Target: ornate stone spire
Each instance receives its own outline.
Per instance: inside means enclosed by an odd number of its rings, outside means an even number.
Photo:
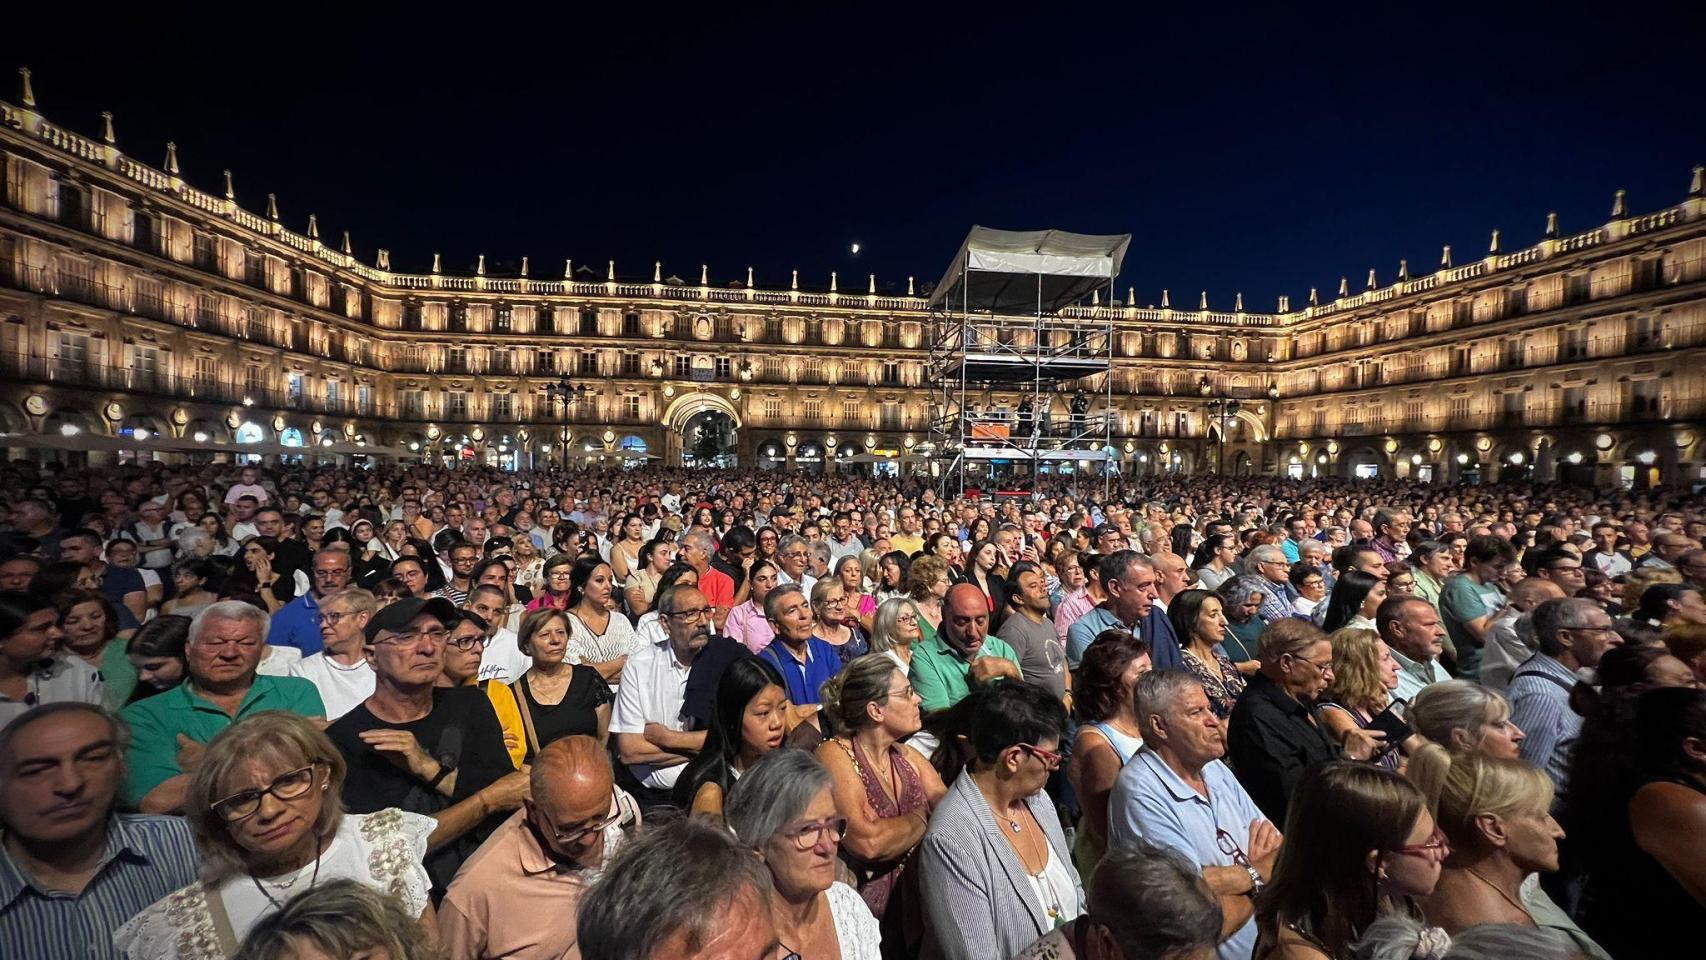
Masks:
[[[1199,300],[1199,310],[1206,312],[1209,308],[1205,289],[1205,291],[1200,291]]]
[[[1308,301],[1310,306],[1317,306],[1319,303],[1318,289],[1313,286],[1310,289]]]
[[[608,261],[607,266],[607,282],[615,282],[614,259]]]
[[[180,172],[179,163],[177,155],[177,148],[175,142],[168,142],[166,146],[166,157],[164,166],[167,173],[176,177]]]
[[[912,275],[908,277],[907,296],[912,297],[916,296],[915,291],[915,279]]]
[[[746,271],[746,288],[750,290],[754,287],[754,280],[753,269],[750,265]]]
[[[1407,263],[1407,259],[1401,259],[1398,274],[1398,278],[1399,282],[1406,282],[1410,279],[1410,275]]]
[[[343,230],[341,240],[341,251],[346,255],[353,255],[353,250],[349,230]]]
[[[836,271],[832,271],[831,277],[830,290],[831,293],[838,293],[838,276]]]
[[[1366,286],[1367,290],[1373,290],[1377,289],[1376,269],[1370,268],[1368,275]]]
[[[564,277],[565,281],[572,281],[572,259],[566,259],[565,264]]]
[[[441,273],[441,258],[439,252],[434,252],[432,262],[431,273],[436,275]]]
[[[1278,312],[1283,313],[1288,313],[1291,309],[1289,295],[1281,294],[1278,299]]]
[[[1489,254],[1499,254],[1501,251],[1501,231],[1495,227],[1492,231],[1489,249]]]
[[[101,115],[103,122],[103,142],[109,145],[116,145],[116,135],[114,130],[113,115],[112,111],[103,111]]]
[[[1440,269],[1448,269],[1452,267],[1451,245],[1447,244],[1443,246]]]
[[[310,239],[319,240],[319,229],[316,215],[312,213],[308,216],[307,234]]]
[[[1125,306],[1135,306],[1135,288],[1128,286],[1128,294]]]
[[[1164,287],[1162,294],[1161,301],[1161,309],[1170,309],[1170,291]]]
[[[1244,305],[1241,291],[1235,294],[1235,312],[1241,313],[1244,312]]]
[[[799,289],[798,284],[798,269],[793,269],[792,274],[791,285],[790,289],[796,291]]]
[[[1338,289],[1338,297],[1343,298],[1348,296],[1348,277],[1342,276]]]
[[[1691,180],[1688,195],[1692,197],[1706,195],[1706,166],[1697,165],[1692,168]]]
[[[1627,216],[1626,199],[1626,190],[1619,188],[1614,195],[1614,204],[1611,213],[1612,218],[1622,218]]]
[[[868,284],[868,295],[874,295],[877,293],[874,273],[869,275]]]
[[[523,256],[520,268],[520,276],[526,279],[529,275],[529,259],[527,256]]]
[[[484,276],[486,272],[485,262],[485,258],[484,254],[480,254],[477,259],[476,276]]]
[[[702,263],[701,268],[701,274],[699,286],[703,287],[708,286],[708,265]]]
[[[19,72],[21,83],[20,103],[24,107],[33,109],[36,105],[35,95],[33,90],[31,70],[27,67],[19,67]]]
[[[1555,212],[1549,212],[1547,216],[1545,229],[1544,238],[1549,239],[1556,239],[1559,235],[1558,214]]]
[[[224,188],[224,196],[226,200],[234,200],[235,196],[233,182],[232,173],[229,169],[223,170]]]
[[[278,206],[276,200],[276,194],[268,192],[266,213],[269,220],[276,222],[279,220]]]
[[[379,248],[377,252],[377,258],[376,262],[378,270],[390,270],[390,254],[388,249],[384,248]]]

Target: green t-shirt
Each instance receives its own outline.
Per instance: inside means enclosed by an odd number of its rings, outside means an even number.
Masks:
[[[937,711],[953,706],[970,692],[969,662],[945,642],[936,631],[929,631],[914,645],[910,671],[911,683],[926,710]],[[994,636],[986,636],[976,657],[995,657],[1009,660],[1018,665],[1019,658],[1008,643]]]
[[[1444,626],[1454,649],[1458,676],[1470,679],[1478,677],[1482,645],[1469,630],[1466,623],[1497,611],[1504,605],[1504,596],[1494,586],[1477,584],[1466,575],[1459,574],[1448,578],[1441,591],[1439,607]]]
[[[192,740],[204,744],[233,723],[261,711],[282,710],[308,717],[324,718],[325,708],[317,689],[310,680],[294,677],[258,676],[233,717],[192,691],[188,680],[175,688],[129,705],[121,714],[131,728],[125,802],[134,809],[143,797],[164,782],[184,772],[179,765],[177,735],[181,733]]]
[[[109,710],[120,711],[128,702],[139,681],[139,674],[128,654],[128,639],[115,639],[104,648],[100,669],[104,686],[104,701]]]

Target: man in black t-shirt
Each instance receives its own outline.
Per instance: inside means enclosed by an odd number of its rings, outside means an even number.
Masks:
[[[435,838],[449,840],[425,858],[436,898],[442,895],[462,862],[508,813],[518,808],[528,789],[526,775],[515,771],[505,748],[502,730],[486,695],[478,688],[437,688],[448,631],[446,625],[458,615],[452,603],[442,598],[405,598],[376,613],[366,626],[364,656],[376,675],[374,694],[335,722],[326,731],[349,765],[342,796],[349,813],[367,813],[391,807],[437,817],[440,825]]]

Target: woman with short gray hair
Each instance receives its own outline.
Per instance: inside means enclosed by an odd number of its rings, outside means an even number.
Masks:
[[[723,808],[727,824],[741,841],[758,851],[771,875],[774,887],[770,913],[785,951],[804,957],[879,960],[880,934],[875,917],[856,890],[835,880],[840,841],[846,832],[847,820],[837,812],[832,776],[812,755],[797,750],[780,748],[753,764],[734,785]]]

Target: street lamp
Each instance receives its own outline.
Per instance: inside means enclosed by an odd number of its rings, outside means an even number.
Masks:
[[[1217,473],[1224,477],[1224,453],[1226,426],[1229,419],[1237,416],[1241,408],[1240,400],[1227,398],[1214,398],[1207,401],[1205,408],[1208,412],[1215,416],[1218,422],[1217,441]],[[1213,385],[1205,373],[1198,381],[1199,393],[1206,398],[1212,397]]]
[[[563,372],[556,381],[545,384],[543,391],[549,402],[554,401],[562,404],[562,456],[564,470],[569,469],[569,429],[571,417],[571,404],[588,396],[594,391],[586,385],[574,383],[568,372]]]

